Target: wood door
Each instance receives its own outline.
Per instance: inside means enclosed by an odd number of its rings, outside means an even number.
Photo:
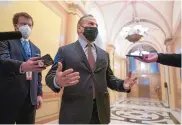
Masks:
[[[149,100],[150,96],[150,91],[149,78],[147,77],[139,77],[139,85],[138,83],[139,91],[139,98],[148,98]]]

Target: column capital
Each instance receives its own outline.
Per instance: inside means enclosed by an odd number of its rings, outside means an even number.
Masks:
[[[173,38],[166,38],[164,43],[166,46],[169,45],[173,44]]]
[[[78,4],[76,4],[72,2],[67,2],[68,8],[68,10],[67,10],[69,14],[70,14],[70,13],[75,15],[76,13],[77,15]]]
[[[114,45],[110,44],[107,45],[107,50],[109,53],[112,52],[114,53],[116,48]]]
[[[172,38],[169,38],[165,40],[166,50],[167,52],[172,53],[174,50],[174,45],[173,47],[174,41]]]
[[[59,3],[66,11],[67,12],[69,13],[67,14],[71,14],[81,16],[85,14],[86,14],[86,12],[82,6],[81,6],[79,2],[75,1],[67,1],[63,2],[59,2]]]

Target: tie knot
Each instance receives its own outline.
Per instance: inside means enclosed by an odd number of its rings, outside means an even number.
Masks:
[[[22,43],[24,45],[29,45],[29,42],[25,40],[23,40]]]
[[[26,40],[22,41],[26,44],[28,44],[30,43]]]
[[[86,47],[90,47],[91,49],[92,45],[91,42],[90,44],[89,42],[86,46]]]

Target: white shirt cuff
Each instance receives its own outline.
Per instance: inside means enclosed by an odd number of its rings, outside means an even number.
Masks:
[[[19,70],[20,74],[24,74],[26,72],[22,72],[21,67],[22,69],[21,64]]]
[[[54,82],[54,87],[58,89],[59,89],[61,88],[57,85],[56,81],[56,77],[54,77],[54,80],[53,84]]]

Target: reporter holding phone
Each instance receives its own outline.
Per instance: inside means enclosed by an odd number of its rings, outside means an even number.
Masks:
[[[36,109],[40,108],[42,104],[42,82],[41,84],[42,78],[41,71],[45,69],[45,67],[40,67],[38,64],[40,60],[40,49],[32,43],[29,39],[33,25],[33,20],[31,16],[24,12],[16,13],[13,18],[13,23],[15,31],[20,31],[23,37],[21,39],[11,40],[0,42],[0,57],[1,61],[0,68],[0,100],[1,98],[0,107],[0,124],[35,124],[35,119]]]
[[[177,67],[181,67],[181,54],[171,54],[155,53],[152,53],[148,54],[143,54],[143,57],[141,58],[135,58],[143,62],[150,63],[155,62],[165,65]]]

